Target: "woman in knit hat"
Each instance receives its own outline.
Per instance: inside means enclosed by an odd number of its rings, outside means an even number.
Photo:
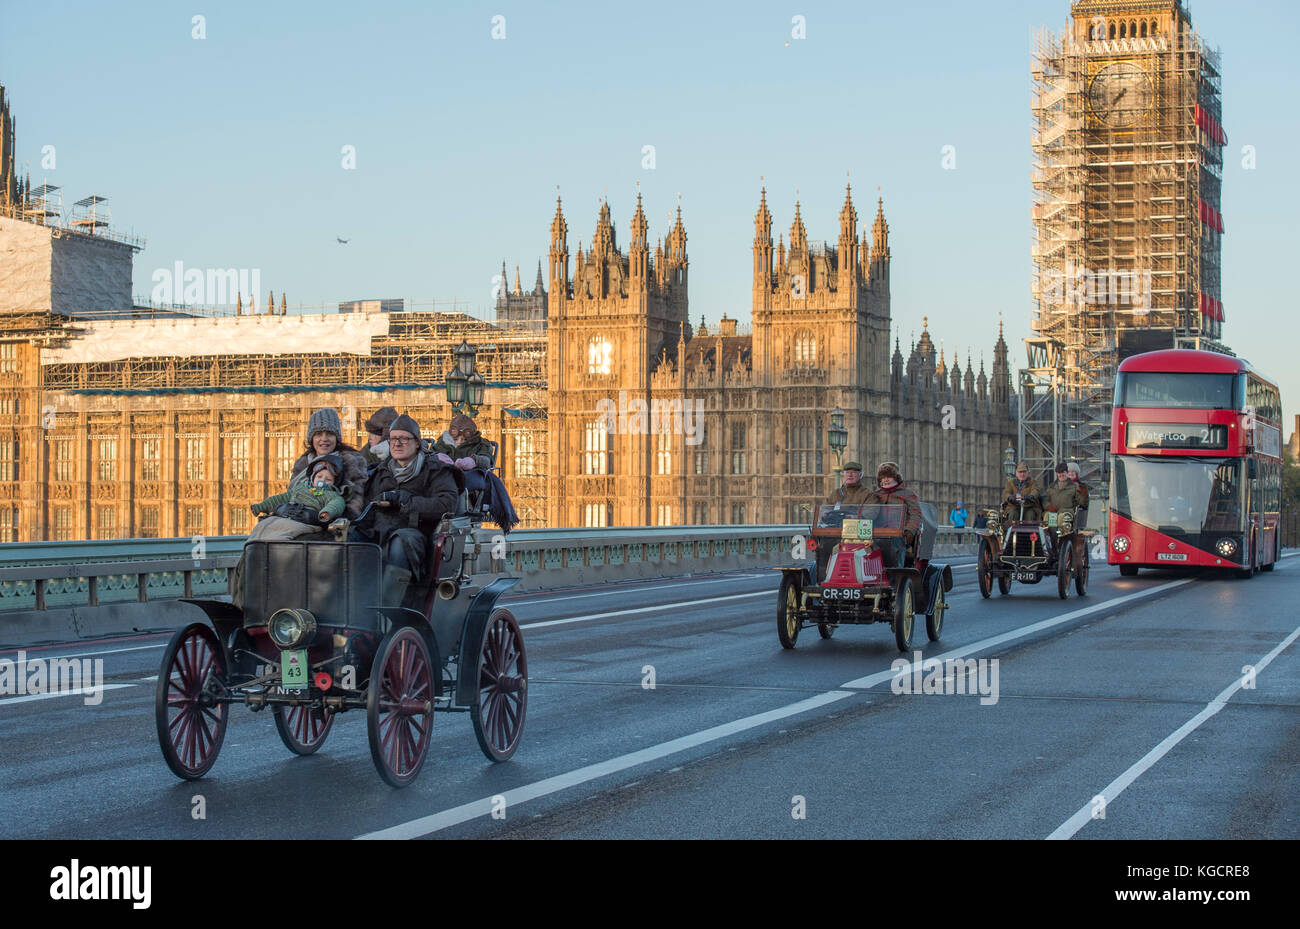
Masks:
[[[348,502],[344,515],[351,520],[360,515],[363,504],[361,499],[366,479],[367,465],[365,457],[342,439],[342,426],[338,413],[332,408],[321,408],[312,413],[308,422],[306,440],[306,450],[294,464],[289,483],[291,487],[309,482],[308,466],[315,458],[333,453],[339,456],[343,464],[343,472],[338,477],[338,489],[347,495]]]
[[[445,464],[452,464],[466,471],[476,468],[489,469],[494,465],[491,443],[480,434],[473,420],[465,414],[457,414],[452,418],[449,428],[431,447],[437,458]]]

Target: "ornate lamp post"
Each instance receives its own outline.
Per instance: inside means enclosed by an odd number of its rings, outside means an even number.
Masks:
[[[828,442],[836,456],[836,466],[835,473],[837,487],[841,479],[841,460],[843,451],[847,444],[847,430],[844,426],[844,411],[837,406],[830,414],[831,424],[828,430]]]
[[[453,353],[456,359],[455,367],[446,375],[446,394],[454,414],[465,413],[472,417],[476,416],[483,402],[486,388],[486,380],[475,370],[476,349],[463,340]]]
[[[1004,451],[1003,461],[1004,473],[1007,478],[1011,478],[1015,474],[1016,454],[1015,450],[1010,444]]]

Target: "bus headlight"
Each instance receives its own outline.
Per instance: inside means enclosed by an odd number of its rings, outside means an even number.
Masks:
[[[1113,550],[1120,554],[1127,552],[1130,546],[1130,541],[1126,536],[1120,535],[1113,539],[1112,544]]]
[[[314,615],[305,609],[282,609],[275,612],[269,619],[267,624],[268,634],[276,646],[284,650],[300,648],[309,643],[316,633],[317,624]]]
[[[1222,538],[1216,544],[1216,551],[1222,556],[1226,558],[1232,558],[1237,552],[1239,547],[1237,541],[1231,538]]]

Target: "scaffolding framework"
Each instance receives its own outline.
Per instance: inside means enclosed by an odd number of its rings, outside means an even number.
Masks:
[[[1021,372],[1020,453],[1037,473],[1065,458],[1079,462],[1084,482],[1106,493],[1111,409],[1117,365],[1125,356],[1159,348],[1190,347],[1223,351],[1220,291],[1221,179],[1219,55],[1204,46],[1180,4],[1090,5],[1086,0],[1074,6],[1075,23],[1060,35],[1041,30],[1033,57],[1033,262],[1034,336],[1026,339],[1027,365]],[[1129,7],[1172,13],[1172,28],[1158,28],[1154,15],[1131,34]],[[1093,7],[1110,15],[1088,16]]]

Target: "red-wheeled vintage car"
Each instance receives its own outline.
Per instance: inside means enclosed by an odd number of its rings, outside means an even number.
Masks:
[[[313,754],[324,743],[338,714],[357,709],[366,713],[372,758],[382,778],[395,787],[407,786],[418,775],[428,754],[434,711],[469,711],[481,750],[492,761],[508,760],[519,746],[527,705],[527,663],[520,627],[509,610],[496,607],[496,601],[518,578],[475,575],[473,529],[482,521],[461,490],[458,515],[444,517],[435,535],[423,584],[409,588],[400,606],[381,604],[381,558],[377,544],[343,541],[346,526],[338,526],[333,541],[253,541],[245,546],[245,596],[242,610],[223,600],[189,600],[208,616],[177,631],[166,649],[159,674],[155,705],[157,730],[165,763],[181,778],[198,779],[211,769],[222,745],[232,704],[244,704],[256,712],[270,707],[282,743],[297,755]]]
[[[794,648],[801,629],[815,625],[823,639],[829,639],[839,624],[890,623],[900,652],[910,650],[916,614],[924,615],[930,641],[939,641],[947,608],[946,594],[953,586],[951,567],[931,560],[937,526],[933,506],[922,504],[923,524],[914,558],[906,549],[903,536],[905,509],[902,505],[865,504],[861,505],[820,505],[808,545],[816,557],[816,565],[783,566],[777,613],[778,638],[785,649]]]

